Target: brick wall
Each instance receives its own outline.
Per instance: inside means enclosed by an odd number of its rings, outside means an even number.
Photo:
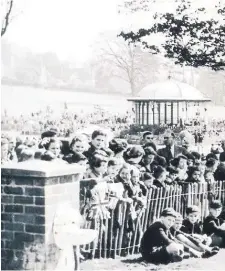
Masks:
[[[54,216],[57,209],[62,203],[70,203],[74,208],[79,208],[79,175],[75,174],[63,175],[55,177],[24,176],[24,177],[5,174],[3,169],[2,174],[1,193],[1,217],[2,221],[1,238],[1,245],[2,267],[3,270],[9,269],[34,270],[34,266],[38,269],[46,268],[46,266],[54,268],[57,262],[58,248],[55,246],[52,232]]]

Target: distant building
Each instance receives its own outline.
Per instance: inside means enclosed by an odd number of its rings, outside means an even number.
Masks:
[[[136,118],[136,124],[144,125],[159,124],[177,124],[181,121],[187,121],[189,117],[192,118],[197,118],[205,112],[205,104],[211,100],[203,96],[201,92],[197,89],[185,83],[180,82],[170,79],[165,81],[148,85],[142,89],[136,97],[127,98],[129,99],[127,100],[132,102],[134,106]]]

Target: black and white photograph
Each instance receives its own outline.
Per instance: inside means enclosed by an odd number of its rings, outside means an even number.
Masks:
[[[106,271],[110,270],[165,271],[175,270],[208,271],[225,270],[225,17],[225,0],[1,0],[1,205],[1,270],[58,271]]]

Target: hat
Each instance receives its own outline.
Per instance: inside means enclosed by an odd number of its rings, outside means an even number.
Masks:
[[[207,160],[206,163],[206,167],[212,167],[216,164],[217,160],[213,158],[211,158]]]
[[[171,166],[170,165],[167,169],[167,171],[171,174],[178,174],[179,172],[177,169]]]
[[[212,158],[216,160],[218,160],[218,156],[217,158],[216,154],[212,153],[210,153],[206,156],[206,160],[208,160]]]
[[[22,161],[27,160],[34,157],[35,153],[35,151],[33,149],[29,148],[23,148],[20,155],[22,156],[20,158]]]
[[[144,155],[144,151],[142,147],[140,146],[132,146],[134,147],[129,147],[124,153],[124,159],[127,160],[131,159],[132,158],[138,158],[143,156]]]
[[[182,215],[178,212],[176,212],[176,221],[183,221],[183,219]]]
[[[128,144],[126,140],[122,139],[112,139],[109,143],[109,148],[116,154],[123,151],[127,149]]]
[[[190,153],[192,154],[190,155],[194,156],[195,159],[199,160],[201,157],[200,153],[194,151]]]
[[[201,161],[206,161],[206,157],[203,153],[201,156]]]
[[[172,208],[167,208],[165,209],[161,212],[161,216],[168,217],[166,216],[171,216],[175,218],[177,217],[177,215],[174,209]]]
[[[220,201],[218,200],[214,200],[209,204],[209,208],[216,209],[222,208],[222,205]]]
[[[188,159],[187,156],[180,154],[182,155],[178,155],[177,158],[179,159],[183,159],[187,160]]]
[[[187,215],[191,214],[192,213],[199,213],[200,211],[198,207],[199,206],[193,205],[192,206],[188,206],[186,210]]]
[[[156,151],[150,146],[144,148],[145,154],[146,155],[157,155]]]
[[[42,133],[41,136],[42,139],[46,137],[51,137],[55,136],[58,132],[58,129],[56,128],[50,128],[50,129]]]
[[[153,177],[151,173],[145,172],[145,174],[144,172],[142,176],[145,181],[148,180],[153,180]]]

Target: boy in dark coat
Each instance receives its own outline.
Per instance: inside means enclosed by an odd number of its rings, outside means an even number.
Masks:
[[[183,224],[181,230],[182,231],[185,233],[190,234],[197,234],[201,235],[203,230],[202,227],[202,223],[203,222],[199,221],[200,212],[198,207],[194,205],[192,206],[188,206],[186,210],[187,218],[183,220]]]
[[[222,248],[225,248],[225,222],[221,215],[222,211],[222,205],[220,201],[216,200],[215,200],[211,202],[209,208],[209,216],[206,217],[203,224],[203,229],[204,233],[205,233],[212,238],[212,244],[210,245],[218,246]]]
[[[167,208],[162,211],[161,215],[160,220],[155,222],[147,229],[142,238],[141,243],[140,249],[143,259],[150,262],[157,264],[163,263],[168,264],[169,262],[180,261],[182,260],[183,251],[183,247],[181,244],[177,244],[169,231],[170,227],[174,224],[176,216],[175,211],[171,208]]]

